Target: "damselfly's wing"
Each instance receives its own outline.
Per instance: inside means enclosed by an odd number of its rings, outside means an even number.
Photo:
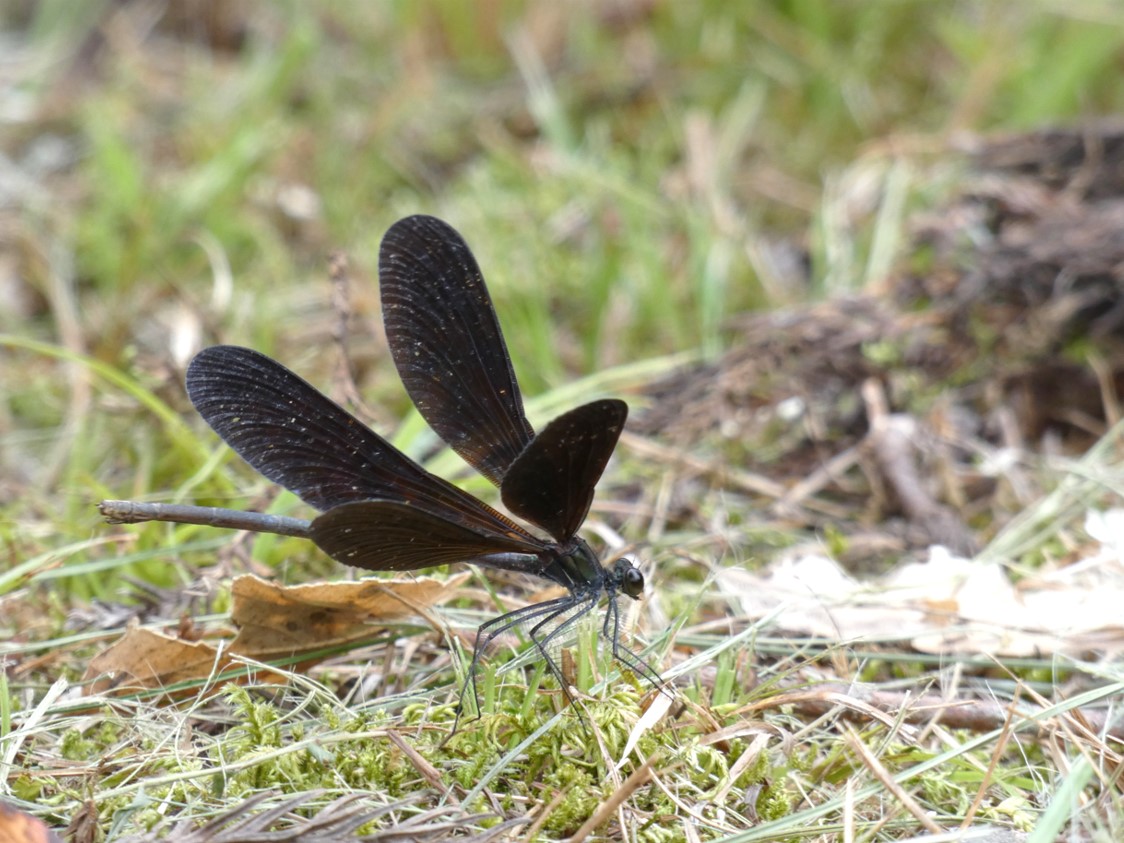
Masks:
[[[438,435],[479,472],[498,486],[512,463],[532,439],[534,433],[524,414],[521,396],[501,330],[480,270],[468,246],[456,230],[437,218],[419,215],[397,221],[382,239],[379,260],[380,289],[387,340],[401,378],[417,409]]]
[[[489,537],[514,537],[519,541],[537,541],[521,527],[465,492],[424,469],[318,390],[271,358],[250,349],[232,346],[213,346],[202,351],[192,360],[187,373],[187,391],[195,407],[207,422],[241,457],[267,478],[287,488],[316,509],[328,510],[350,502],[375,499],[411,504],[435,517]]]
[[[615,447],[627,417],[627,403],[616,399],[605,399],[582,405],[554,419],[531,442],[511,465],[501,484],[501,495],[505,507],[514,514],[543,528],[560,543],[575,535],[587,515],[597,483]]]
[[[371,500],[345,504],[327,511],[312,521],[309,534],[313,541],[331,557],[342,563],[371,570],[410,570],[460,562],[470,562],[536,574],[546,563],[539,554],[547,546],[540,539],[516,534],[482,533],[434,515],[408,503]]]

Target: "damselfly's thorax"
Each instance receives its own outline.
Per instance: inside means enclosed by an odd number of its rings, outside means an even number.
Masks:
[[[539,574],[555,582],[573,592],[595,590],[600,592],[605,583],[607,574],[593,550],[584,539],[575,536],[552,547],[552,558]]]
[[[644,583],[643,573],[629,560],[624,558],[617,559],[611,568],[606,569],[586,541],[578,537],[573,538],[556,546],[553,559],[541,570],[541,575],[565,587],[572,592],[606,591],[611,596],[619,591],[633,599],[638,599],[643,595]]]

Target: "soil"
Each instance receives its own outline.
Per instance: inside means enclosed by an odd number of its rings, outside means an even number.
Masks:
[[[632,426],[633,431],[686,450],[710,443],[724,456],[714,463],[759,477],[773,510],[820,530],[826,521],[847,535],[878,527],[908,549],[940,542],[963,554],[976,549],[1037,493],[1036,467],[1053,455],[1080,455],[1120,417],[1118,401],[1124,374],[1124,122],[980,140],[967,150],[968,176],[944,208],[912,219],[906,257],[879,291],[792,310],[739,317],[731,326],[742,339],[719,361],[680,371],[649,388],[650,409]]]

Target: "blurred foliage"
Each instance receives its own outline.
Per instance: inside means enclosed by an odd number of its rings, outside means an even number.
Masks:
[[[0,314],[5,339],[0,408],[0,497],[18,531],[16,559],[37,551],[48,536],[84,540],[97,523],[91,504],[104,495],[225,496],[261,481],[198,466],[207,446],[168,448],[170,418],[191,418],[179,385],[186,360],[201,346],[220,340],[254,346],[326,386],[336,358],[325,255],[338,248],[351,256],[353,321],[349,338],[362,386],[387,423],[411,410],[381,346],[375,285],[378,240],[391,221],[413,211],[443,216],[463,231],[487,276],[523,388],[530,397],[596,371],[667,353],[701,347],[713,355],[732,340],[723,327],[731,313],[879,280],[895,239],[876,236],[887,211],[930,199],[931,182],[910,177],[911,167],[947,157],[948,143],[965,131],[1020,128],[1120,111],[1124,11],[1114,3],[876,2],[519,2],[273,3],[260,1],[72,2],[9,2],[0,13],[9,60],[0,99],[0,150],[4,155],[0,280],[13,303]]]
[[[0,674],[0,739],[10,734],[13,711],[40,705],[56,677],[78,678],[96,643],[138,614],[175,605],[186,614],[225,608],[217,592],[185,588],[258,566],[310,575],[339,570],[303,542],[267,538],[246,546],[205,528],[152,524],[120,531],[102,525],[94,505],[102,498],[154,498],[291,511],[294,498],[262,499],[270,485],[224,451],[186,403],[181,378],[189,356],[206,344],[230,341],[269,353],[330,393],[338,357],[326,256],[341,249],[352,259],[350,347],[360,384],[383,433],[405,418],[396,441],[416,456],[431,450],[382,345],[376,285],[378,240],[394,219],[417,211],[442,217],[464,232],[487,278],[526,395],[600,389],[597,373],[630,373],[629,364],[684,350],[714,355],[739,342],[730,315],[879,283],[893,266],[908,210],[935,204],[972,135],[1073,122],[1123,111],[1124,6],[1115,0],[793,0],[744,2],[649,0],[403,0],[309,3],[298,0],[9,0],[0,3],[0,483],[0,603],[0,636],[21,668]],[[788,756],[776,749],[740,773],[743,788],[764,775],[778,787],[758,793],[771,815],[788,810],[780,782],[843,750],[827,726]],[[114,734],[78,733],[60,748],[95,759],[133,753],[129,787],[146,788],[150,747],[122,750]],[[171,771],[181,764],[179,724],[129,722],[118,731],[134,741],[150,727]],[[32,800],[49,792],[64,822],[76,805],[54,779],[25,776],[9,792]],[[721,659],[713,703],[736,708],[755,692]],[[664,605],[691,614],[708,560],[691,567]],[[710,749],[683,765],[706,788],[729,772]],[[976,787],[941,790],[948,776],[926,784],[932,804],[962,811]],[[571,768],[544,756],[526,774],[538,795],[539,779]],[[578,819],[602,793],[593,785],[572,790]],[[58,720],[37,729],[38,751],[47,758]],[[698,523],[724,531],[739,518],[722,512]],[[466,781],[479,780],[476,750],[465,754]],[[990,764],[982,748],[973,770]]]

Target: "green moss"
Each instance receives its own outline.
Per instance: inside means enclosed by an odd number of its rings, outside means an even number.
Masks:
[[[49,788],[53,788],[56,784],[51,779],[23,774],[17,774],[8,781],[11,789],[11,795],[18,799],[34,804],[40,804],[45,791]]]
[[[69,729],[62,735],[59,745],[60,754],[66,759],[73,761],[86,760],[98,750],[98,743],[94,740],[89,738],[82,732],[77,729]]]

